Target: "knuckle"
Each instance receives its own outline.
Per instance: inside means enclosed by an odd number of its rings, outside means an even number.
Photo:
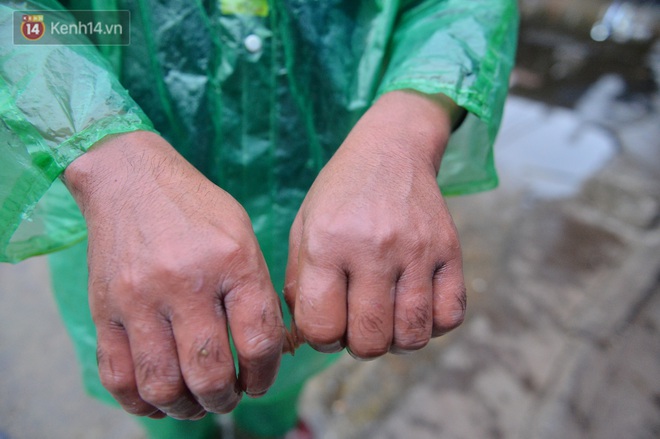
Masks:
[[[164,363],[155,361],[147,354],[139,354],[135,360],[135,371],[138,384],[138,390],[141,397],[146,401],[158,407],[166,407],[177,401],[183,392],[182,380],[177,366],[171,362]]]
[[[183,393],[182,386],[178,383],[157,381],[142,384],[139,388],[139,393],[142,399],[152,404],[157,407],[170,407],[176,405]]]
[[[277,337],[274,332],[269,333],[264,333],[248,338],[245,343],[239,354],[242,361],[249,364],[258,364],[265,360],[271,359],[279,356],[282,348],[283,341],[282,337]]]
[[[219,397],[201,399],[201,402],[207,411],[213,413],[222,414],[226,414],[230,412],[236,408],[241,399],[239,395],[235,393],[235,396]]]
[[[301,244],[301,253],[305,255],[306,259],[314,265],[320,265],[320,263],[328,258],[328,255],[334,253],[332,252],[341,237],[335,237],[333,232],[323,229],[317,232],[310,229],[309,230]]]
[[[440,316],[435,319],[434,324],[434,335],[441,335],[454,329],[461,325],[465,319],[466,309],[465,296],[463,295],[463,299],[458,298],[455,302],[454,306],[441,313]]]
[[[458,232],[452,223],[452,227],[445,227],[441,229],[442,231],[441,237],[443,242],[448,248],[455,249],[460,249],[460,243],[459,239]]]
[[[315,216],[307,221],[305,225],[306,234],[309,239],[317,238],[321,242],[340,237],[346,233],[346,220],[341,212],[335,212],[328,214],[319,216]]]
[[[409,307],[405,311],[403,316],[398,316],[395,323],[394,339],[393,344],[397,347],[404,350],[417,350],[422,348],[427,345],[430,339],[433,325],[432,307],[430,303],[421,302]]]
[[[382,317],[376,314],[370,313],[364,313],[354,319],[354,326],[349,328],[348,341],[348,346],[351,353],[360,358],[367,359],[378,357],[383,355],[388,352],[392,339],[392,335],[388,334],[384,329],[386,325]]]
[[[238,278],[251,278],[261,270],[260,264],[263,258],[260,248],[253,237],[249,236],[228,236],[224,237],[214,244],[214,249],[210,259],[221,262],[228,272],[233,273]]]
[[[242,245],[241,244],[240,240],[232,237],[226,237],[218,243],[217,249],[218,255],[221,259],[230,261],[237,260],[241,260],[245,258],[247,253],[249,253],[248,246]]]
[[[296,327],[299,332],[307,342],[316,345],[329,345],[335,343],[344,337],[345,328],[336,322],[319,319],[306,319],[296,320]]]
[[[368,232],[367,238],[369,247],[380,253],[389,253],[391,249],[395,246],[398,241],[399,235],[398,229],[389,225],[381,225]]]
[[[463,323],[464,317],[456,315],[451,317],[445,317],[437,321],[434,328],[434,336],[443,335],[457,328]]]
[[[171,282],[173,274],[173,269],[164,265],[162,260],[154,260],[147,266],[136,264],[131,267],[122,267],[117,271],[116,275],[110,283],[108,293],[105,297],[107,301],[113,305],[120,312],[127,313],[135,309],[137,303],[144,305],[150,303],[151,294],[149,294],[156,284],[161,282],[165,279]]]
[[[133,377],[131,375],[110,370],[104,369],[99,369],[99,375],[101,383],[112,395],[119,399],[122,399],[136,393],[136,384]]]
[[[97,360],[100,380],[102,385],[117,399],[122,399],[130,397],[137,394],[137,388],[134,375],[132,370],[125,370],[115,365],[111,355],[108,355],[106,351],[99,346],[97,349]]]
[[[192,258],[184,253],[173,255],[166,250],[159,254],[154,254],[152,259],[146,263],[137,263],[132,266],[125,266],[118,270],[110,286],[111,291],[132,293],[127,297],[144,297],[153,290],[155,285],[166,283],[181,288],[188,288],[197,284],[200,276],[199,265],[196,258]]]
[[[457,308],[449,314],[446,325],[450,330],[456,328],[461,325],[464,321],[465,317],[465,308]]]
[[[199,376],[191,378],[187,383],[189,389],[203,407],[208,411],[216,413],[226,413],[234,409],[240,400],[238,392],[237,394],[235,376],[229,377],[220,379],[207,376]]]
[[[223,394],[229,391],[235,380],[235,374],[233,358],[225,351],[221,342],[214,338],[210,337],[193,345],[190,350],[187,371],[184,378],[188,389],[194,394],[200,397],[205,398],[218,394]]]
[[[388,339],[388,335],[384,332],[385,321],[381,315],[370,312],[364,312],[353,319],[353,327],[351,332],[354,336],[368,340],[379,339]]]
[[[147,354],[143,352],[137,355],[134,359],[134,363],[136,378],[138,382],[147,382],[153,378],[157,371],[157,366]]]
[[[400,230],[396,225],[381,219],[362,220],[358,221],[341,217],[326,216],[317,219],[311,224],[306,235],[305,246],[308,254],[321,255],[327,253],[329,247],[333,248],[341,246],[348,246],[355,249],[367,249],[371,252],[382,253],[393,247],[399,240]]]
[[[235,379],[234,380],[233,371],[229,373],[221,373],[223,374],[214,373],[213,375],[201,372],[193,375],[186,379],[186,383],[189,390],[195,395],[203,399],[213,399],[217,396],[223,396],[233,392]]]
[[[116,275],[110,285],[110,290],[119,291],[134,291],[140,287],[143,283],[141,279],[142,276],[132,270],[123,268],[116,273]]]
[[[404,333],[396,336],[393,344],[397,347],[404,350],[411,351],[418,350],[423,348],[427,345],[430,340],[430,333],[425,334],[417,333]]]
[[[403,318],[400,322],[407,331],[419,332],[420,331],[428,330],[432,323],[432,306],[428,303],[419,303],[413,306],[412,306],[407,309]]]
[[[233,359],[221,340],[213,336],[207,337],[199,337],[191,346],[188,353],[188,363],[197,368],[206,369],[212,367],[216,370],[222,371],[222,365],[227,364],[233,364]]]
[[[119,400],[120,404],[123,410],[132,415],[137,416],[148,416],[158,411],[157,409],[149,404],[137,398],[129,401],[123,400]]]
[[[185,255],[179,254],[178,257],[173,257],[169,252],[165,252],[155,255],[151,266],[151,270],[147,272],[146,276],[142,277],[138,275],[135,277],[137,282],[144,283],[147,279],[144,278],[163,279],[176,279],[182,277],[185,273]]]
[[[189,420],[198,419],[205,411],[186,389],[180,392],[177,396],[177,398],[167,402],[163,402],[160,407],[169,416],[175,419],[184,420]]]

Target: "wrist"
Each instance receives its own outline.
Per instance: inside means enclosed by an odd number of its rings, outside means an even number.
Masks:
[[[391,138],[399,140],[398,144],[402,145],[404,151],[410,153],[414,158],[424,160],[437,174],[443,154],[451,134],[454,123],[460,119],[464,110],[456,105],[452,100],[443,95],[428,95],[410,90],[397,90],[383,95],[369,111],[369,116],[380,125],[378,131]]]
[[[132,132],[108,136],[95,144],[84,154],[76,159],[65,169],[62,179],[84,214],[90,205],[97,204],[94,200],[101,200],[101,204],[112,199],[117,191],[127,188],[142,174],[142,170],[149,169],[150,164],[163,163],[162,160],[157,161],[153,159],[158,155],[165,157],[174,151],[167,142],[155,133],[143,131]]]

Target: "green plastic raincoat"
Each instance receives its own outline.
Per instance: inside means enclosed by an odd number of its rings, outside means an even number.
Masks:
[[[58,178],[67,165],[106,135],[137,130],[157,130],[206,176],[233,195],[248,211],[277,289],[282,288],[289,227],[312,181],[355,123],[379,95],[395,89],[413,89],[426,93],[444,93],[470,113],[450,141],[438,177],[444,195],[461,194],[492,188],[497,184],[492,148],[501,118],[516,43],[517,13],[515,0],[315,0],[169,0],[15,1],[0,4],[0,206],[0,261],[15,262],[34,255],[69,249],[51,256],[57,302],[77,348],[89,392],[108,400],[98,381],[94,356],[95,338],[86,300],[85,223],[75,203]],[[119,45],[115,35],[94,35],[96,46],[87,44],[86,35],[64,36],[60,45],[17,44],[15,11],[38,10],[90,9],[131,11],[130,45]],[[278,381],[266,398],[241,404],[267,404],[281,395],[296,394],[306,379],[333,359],[304,349],[284,361]],[[295,421],[295,414],[276,425],[266,425],[261,433],[275,433]],[[68,21],[66,11],[57,16]]]

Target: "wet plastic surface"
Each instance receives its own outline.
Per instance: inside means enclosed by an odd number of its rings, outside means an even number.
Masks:
[[[470,298],[468,320],[451,336],[410,357],[391,356],[371,363],[342,362],[310,385],[303,409],[321,439],[409,437],[432,439],[439,437],[502,439],[513,437],[618,439],[622,437],[656,438],[659,434],[658,339],[660,332],[659,237],[660,199],[660,134],[658,122],[660,103],[655,86],[637,94],[634,66],[598,81],[606,71],[595,58],[589,65],[593,79],[578,86],[567,77],[566,92],[555,93],[562,80],[532,92],[547,102],[513,99],[507,112],[514,120],[505,121],[496,150],[503,183],[497,191],[451,200],[450,206],[461,235]],[[16,394],[16,399],[1,398],[0,429],[17,438],[28,428],[39,428],[54,437],[111,438],[131,420],[105,422],[111,409],[90,407],[80,388],[73,392],[77,375],[71,366],[71,349],[50,349],[46,336],[59,333],[61,344],[67,345],[55,312],[43,312],[42,303],[26,303],[33,292],[47,288],[42,259],[28,262],[35,271],[0,271],[3,298],[17,291],[23,292],[2,305],[0,366],[8,372],[0,379],[0,394]],[[43,336],[26,339],[35,322],[18,316],[43,315]],[[48,364],[38,362],[21,344],[27,341],[50,355]],[[637,67],[649,68],[646,52],[633,60]],[[71,387],[51,385],[54,370],[63,382],[72,382]],[[13,277],[40,280],[39,284],[8,282]],[[570,96],[572,101],[557,108],[554,98]],[[660,73],[658,62],[649,71]],[[539,151],[548,160],[539,160]]]
[[[497,183],[491,150],[500,122],[516,42],[517,10],[513,0],[465,3],[461,0],[361,2],[345,1],[331,3],[291,0],[269,2],[267,15],[260,9],[238,14],[221,9],[218,3],[138,1],[94,2],[94,8],[129,9],[133,20],[130,46],[101,49],[105,58],[91,46],[31,46],[3,45],[0,52],[0,140],[7,175],[0,187],[0,260],[13,261],[67,247],[65,252],[52,257],[53,265],[62,269],[55,276],[58,304],[76,344],[90,393],[109,401],[95,376],[95,332],[87,311],[83,219],[57,177],[68,164],[106,134],[150,128],[150,121],[189,161],[239,201],[249,213],[277,290],[282,288],[289,228],[308,187],[359,117],[379,95],[398,88],[446,94],[471,113],[451,141],[443,161],[439,183],[447,195],[490,189]],[[288,357],[272,393],[252,404],[278,403],[276,395],[296,387],[331,361],[303,349],[292,362]],[[10,41],[13,10],[58,8],[54,1],[6,2],[0,7],[0,30],[4,41]]]
[[[222,14],[215,2],[207,8],[198,3],[173,2],[167,6],[146,0],[134,2],[108,2],[106,9],[128,9],[133,17],[130,46],[103,48],[107,61],[90,46],[2,45],[2,134],[3,156],[7,160],[0,201],[2,205],[0,245],[3,260],[16,260],[71,245],[84,237],[84,226],[71,199],[66,207],[56,183],[58,212],[44,195],[64,167],[106,134],[150,128],[135,100],[157,128],[188,160],[242,203],[253,219],[258,235],[275,229],[279,243],[313,179],[359,117],[381,93],[404,88],[447,95],[472,112],[446,153],[439,181],[446,193],[466,193],[491,188],[497,183],[490,150],[498,128],[516,43],[517,9],[513,0],[493,0],[486,9],[480,2],[466,4],[459,0],[367,3],[342,2],[330,4],[289,0],[271,2],[268,15]],[[0,8],[2,40],[11,41],[13,10],[57,8],[56,2],[7,2]],[[244,45],[259,38],[258,51]],[[274,247],[263,242],[267,254]],[[130,94],[115,79],[116,73]]]

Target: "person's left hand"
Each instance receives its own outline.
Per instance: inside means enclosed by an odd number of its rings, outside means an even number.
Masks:
[[[285,295],[294,319],[293,328],[300,340],[323,352],[334,352],[346,347],[355,357],[366,359],[392,352],[410,351],[422,348],[433,337],[446,333],[460,324],[464,317],[466,302],[460,247],[456,230],[436,181],[440,160],[449,136],[451,120],[446,102],[411,92],[399,91],[385,94],[361,119],[313,184],[292,226],[286,280]]]

